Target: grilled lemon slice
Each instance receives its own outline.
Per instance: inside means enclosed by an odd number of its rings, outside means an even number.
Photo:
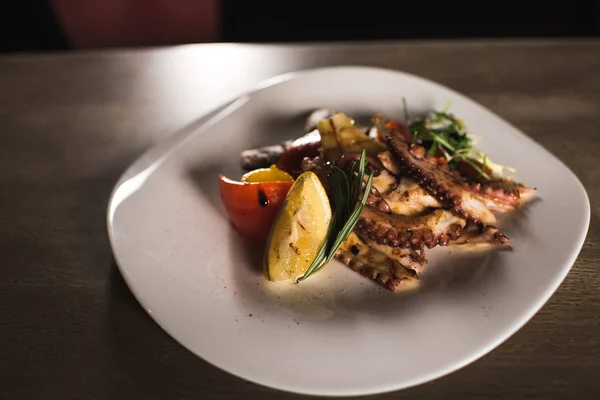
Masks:
[[[315,173],[308,171],[299,176],[291,187],[272,227],[265,252],[264,261],[264,272],[267,279],[271,281],[279,281],[299,278],[305,273],[315,258],[319,250],[326,240],[329,232],[332,216],[331,206],[325,189]]]

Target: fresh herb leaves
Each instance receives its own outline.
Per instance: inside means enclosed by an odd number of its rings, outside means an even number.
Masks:
[[[325,242],[318,252],[315,258],[303,276],[297,279],[297,283],[306,279],[327,265],[335,255],[337,251],[353,230],[362,212],[371,189],[373,176],[370,172],[366,184],[364,180],[366,164],[366,152],[363,148],[360,160],[351,162],[346,170],[333,165],[329,164],[333,171],[331,176],[332,182],[332,196],[334,213],[331,224],[330,232]],[[360,199],[361,190],[365,191]]]
[[[507,167],[491,163],[487,155],[474,148],[474,143],[467,133],[465,124],[448,111],[451,103],[447,104],[443,111],[433,111],[425,117],[410,119],[406,106],[406,102],[403,98],[404,112],[407,128],[412,138],[412,144],[418,144],[424,147],[428,155],[439,157],[443,156],[451,170],[456,170],[461,162],[468,164],[477,172],[477,178],[493,179],[489,171],[500,173]]]

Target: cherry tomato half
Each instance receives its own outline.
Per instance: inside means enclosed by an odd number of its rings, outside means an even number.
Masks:
[[[275,219],[279,209],[294,181],[243,182],[232,180],[220,174],[219,181],[220,195],[225,208],[231,222],[241,235],[250,242],[261,244],[266,243],[271,226]]]
[[[480,172],[467,162],[461,161],[457,163],[457,168],[460,174],[464,177],[468,179],[474,180],[479,178]],[[484,171],[488,176],[492,176],[492,170],[487,166]],[[472,161],[479,169],[483,169],[483,164],[476,161]]]
[[[408,130],[404,125],[397,121],[391,120],[386,124],[386,129],[391,132],[399,134],[401,138],[403,138],[405,142],[410,144],[412,141],[412,137]]]

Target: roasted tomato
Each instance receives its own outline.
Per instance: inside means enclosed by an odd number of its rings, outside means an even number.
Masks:
[[[386,124],[386,129],[392,133],[395,133],[400,135],[400,136],[405,142],[410,144],[412,142],[412,138],[408,130],[404,125],[399,122],[392,120]]]
[[[480,176],[480,172],[469,163],[460,160],[457,164],[457,170],[459,171],[460,175],[469,180],[478,180]],[[492,176],[492,170],[487,166],[484,171],[488,176]],[[483,170],[483,165],[476,161],[472,161],[479,169]]]
[[[220,174],[219,179],[220,195],[229,218],[233,225],[244,238],[251,242],[261,244],[265,243],[272,225],[279,209],[293,183],[294,180],[280,181],[247,182],[235,181]]]

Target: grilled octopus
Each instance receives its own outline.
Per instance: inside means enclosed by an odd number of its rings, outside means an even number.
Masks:
[[[410,248],[420,251],[423,247],[432,248],[438,245],[446,245],[450,239],[458,239],[467,221],[445,209],[438,209],[421,216],[407,216],[399,214],[386,214],[372,207],[365,207],[355,227],[356,232],[380,244],[395,247]]]
[[[354,271],[387,289],[393,291],[405,282],[415,282],[419,280],[416,271],[423,262],[419,260],[419,256],[411,256],[411,251],[402,249],[401,253],[392,257],[370,246],[358,235],[353,231],[339,249],[336,254],[336,258]],[[401,260],[405,260],[405,264],[413,265],[414,270],[406,266]]]
[[[335,257],[354,271],[370,279],[385,288],[394,291],[404,282],[416,282],[426,262],[424,250],[440,246],[477,248],[504,247],[510,240],[498,229],[496,215],[512,211],[534,198],[536,191],[519,183],[501,179],[481,179],[468,181],[457,172],[451,171],[447,165],[440,165],[435,158],[427,155],[423,147],[409,143],[400,135],[389,133],[383,139],[386,150],[367,158],[366,175],[372,173],[374,178],[365,206],[354,229],[338,250]],[[320,157],[303,159],[301,169],[316,172],[329,193],[331,170]],[[333,163],[341,168],[360,158],[360,153],[346,150]],[[314,129],[316,119],[310,124],[310,129]]]
[[[487,224],[496,224],[496,219],[493,212],[504,212],[511,211],[535,198],[535,189],[525,187],[523,184],[508,180],[501,179],[487,180],[483,179],[473,182],[469,182],[462,178],[459,174],[440,167],[424,156],[424,150],[421,146],[408,144],[396,135],[388,135],[386,139],[389,151],[393,157],[388,154],[382,154],[379,158],[386,167],[398,175],[403,175],[410,178],[440,203],[442,207],[450,209],[468,219]]]

